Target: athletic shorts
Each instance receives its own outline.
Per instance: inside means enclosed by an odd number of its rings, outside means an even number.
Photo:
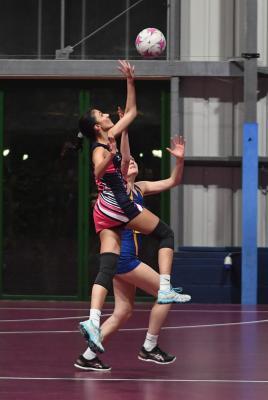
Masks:
[[[129,258],[119,257],[116,274],[123,274],[131,271],[135,269],[141,262],[137,257]]]

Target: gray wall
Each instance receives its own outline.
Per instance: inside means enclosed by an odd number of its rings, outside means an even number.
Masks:
[[[178,194],[172,196],[172,208],[179,211],[180,219],[173,226],[178,238],[178,244],[186,246],[241,246],[241,169],[237,167],[208,167],[200,166],[186,167],[183,184],[180,189],[173,189]],[[218,78],[180,78],[180,129],[184,134],[187,142],[186,157],[223,157],[242,156],[242,132],[244,115],[243,96],[243,83],[241,79]],[[180,41],[181,59],[187,61],[221,61],[240,57],[244,44],[243,30],[244,4],[242,0],[181,0],[181,36]],[[259,82],[257,113],[257,121],[259,125],[259,157],[268,157],[267,124],[267,100],[268,84],[267,78],[261,78]],[[268,246],[268,226],[267,177],[267,168],[260,171],[260,181],[258,195],[258,246]],[[258,50],[261,54],[259,66],[267,66],[267,1],[259,0],[258,5]]]

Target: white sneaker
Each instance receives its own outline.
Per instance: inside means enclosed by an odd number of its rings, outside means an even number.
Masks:
[[[104,349],[101,342],[102,339],[101,334],[101,330],[93,324],[91,320],[87,320],[79,323],[79,327],[80,331],[83,335],[87,341],[90,349],[94,352],[98,351],[102,353],[104,352]]]
[[[181,291],[181,288],[173,288],[171,287],[170,289],[165,291],[161,290],[158,291],[158,295],[157,302],[159,304],[181,303],[189,302],[191,300],[191,296],[187,294],[182,294],[178,292]]]

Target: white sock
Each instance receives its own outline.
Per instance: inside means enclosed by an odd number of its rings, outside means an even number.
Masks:
[[[151,334],[147,332],[144,344],[143,345],[146,351],[150,351],[157,345],[158,335],[151,335]]]
[[[101,311],[97,309],[90,309],[90,315],[89,319],[93,322],[95,326],[99,328],[100,326],[100,321]]]
[[[96,353],[95,353],[88,347],[86,351],[83,353],[83,357],[88,360],[91,360],[95,358],[96,357]]]
[[[170,289],[170,275],[164,274],[160,274],[160,290],[166,291]]]

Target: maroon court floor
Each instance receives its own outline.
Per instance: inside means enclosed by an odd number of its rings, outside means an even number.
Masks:
[[[79,302],[52,302],[0,301],[0,400],[7,400],[77,400],[126,400],[156,400],[160,399],[173,400],[183,399],[188,400],[268,400],[268,305],[243,307],[238,305],[174,305],[165,324],[159,343],[164,350],[177,355],[175,364],[164,366],[138,361],[137,356],[145,335],[151,304],[137,304],[132,318],[106,345],[106,351],[101,358],[113,367],[109,373],[81,372],[73,367],[73,363],[78,355],[86,348],[85,343],[77,328],[78,322],[86,318],[88,313],[88,304]],[[106,316],[112,312],[112,305],[108,304],[103,312]]]

